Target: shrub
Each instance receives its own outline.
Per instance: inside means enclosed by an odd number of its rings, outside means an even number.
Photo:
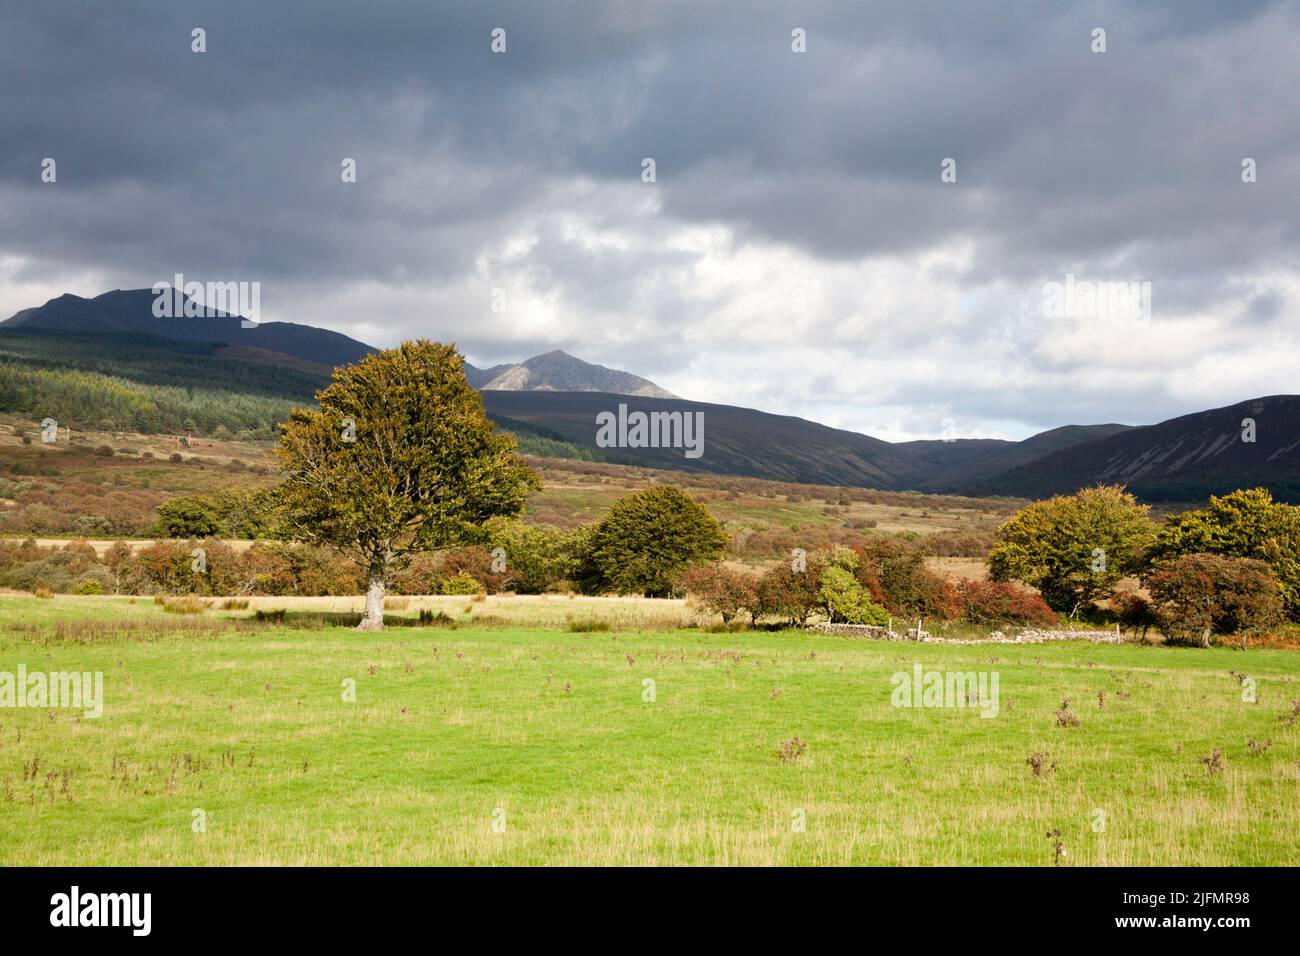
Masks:
[[[101,457],[113,457],[115,453],[113,448],[108,445],[102,445],[94,448],[93,455]]]
[[[431,553],[425,553],[414,556],[392,575],[389,590],[391,594],[420,595],[436,594],[440,592],[444,556]]]
[[[1111,595],[1110,605],[1120,624],[1129,630],[1137,633],[1144,640],[1148,631],[1159,624],[1159,618],[1150,601],[1135,592],[1118,590]]]
[[[24,543],[17,549],[6,548],[5,567],[0,569],[0,584],[21,590],[33,591],[42,587],[53,593],[69,593],[82,579],[95,579],[102,585],[107,579],[93,549],[84,542],[73,542],[62,548],[38,548],[33,541]]]
[[[571,563],[566,546],[566,535],[560,529],[546,525],[526,525],[516,519],[497,517],[489,520],[485,525],[490,547],[502,549],[506,566],[505,574],[497,573],[497,577],[503,579],[503,586],[522,594],[540,594],[554,587],[571,573]]]
[[[855,552],[844,548],[838,548],[828,557],[826,565],[821,571],[818,598],[831,623],[886,625],[889,620],[888,610],[871,600],[871,594],[855,575],[858,569],[858,558]]]
[[[1283,605],[1277,578],[1265,562],[1253,559],[1230,558],[1212,554],[1189,554],[1159,566],[1146,580],[1162,630],[1171,642],[1210,647],[1211,635],[1246,635],[1259,632],[1275,625],[1281,620]]]
[[[162,603],[164,613],[187,615],[203,613],[209,606],[209,602],[192,595],[186,595],[179,597],[165,597]]]
[[[476,595],[484,590],[483,584],[468,572],[462,570],[442,580],[439,592],[444,595]]]
[[[255,539],[284,537],[284,518],[278,506],[276,489],[228,488],[213,493],[178,496],[160,504],[157,509],[157,519],[152,533],[161,537],[178,538],[223,536],[228,538]]]
[[[643,594],[648,597],[670,597],[681,576],[690,566],[719,558],[726,545],[726,538],[718,522],[691,496],[676,486],[663,485],[650,487],[617,501],[583,542],[586,547],[577,576],[584,589],[593,592],[611,591],[621,594]]]
[[[859,558],[858,578],[869,590],[873,598],[895,615],[913,617],[951,618],[956,612],[955,599],[951,586],[942,578],[928,570],[925,565],[925,552],[919,545],[896,538],[871,538],[854,549]]]
[[[759,616],[770,616],[792,624],[804,625],[820,604],[820,563],[810,560],[807,569],[800,571],[793,570],[790,562],[784,562],[770,569],[758,581],[756,587],[757,612]]]
[[[249,591],[257,594],[318,596],[355,594],[361,587],[361,571],[354,562],[323,547],[297,543],[258,541],[242,554],[237,565],[246,585],[229,589],[235,591]]]
[[[1040,596],[1023,590],[1009,583],[966,580],[956,584],[955,593],[958,616],[967,623],[988,626],[1012,625],[1048,627],[1058,623],[1058,617]]]
[[[443,583],[441,593],[448,594],[497,593],[511,589],[514,579],[508,568],[502,571],[494,570],[496,558],[488,549],[480,546],[472,546],[444,552],[439,563],[439,577]],[[446,580],[463,578],[471,579],[475,584],[474,590],[445,591]]]
[[[151,593],[184,594],[209,588],[210,580],[206,574],[195,573],[193,551],[198,542],[172,541],[156,541],[139,549],[134,556],[125,575],[129,590],[133,593]]]
[[[690,569],[681,576],[680,585],[703,611],[720,615],[724,624],[728,624],[743,610],[748,610],[753,618],[757,616],[758,606],[756,582],[751,576],[734,571],[717,562]]]
[[[73,588],[73,593],[79,595],[98,595],[103,593],[103,588],[100,582],[91,578],[79,581]]]
[[[159,505],[157,510],[158,518],[153,532],[163,538],[202,538],[220,535],[223,530],[222,516],[215,500],[208,495],[191,495],[174,498]]]
[[[577,633],[606,632],[610,630],[610,623],[605,619],[593,617],[568,619],[568,631]]]
[[[990,532],[935,532],[925,537],[922,542],[929,554],[939,557],[965,557],[986,558],[997,538]]]

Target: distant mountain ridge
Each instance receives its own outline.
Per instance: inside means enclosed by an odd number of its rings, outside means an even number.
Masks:
[[[223,314],[198,318],[157,318],[152,312],[156,294],[150,289],[111,291],[90,299],[66,293],[38,307],[24,309],[0,324],[1,328],[113,334],[143,334],[187,342],[207,342],[227,347],[229,356],[266,364],[283,364],[302,368],[301,361],[327,369],[356,362],[377,349],[340,333],[312,326],[281,322],[266,322],[245,329],[241,317]],[[483,369],[465,363],[466,376],[473,387],[491,390],[589,391],[664,398],[677,397],[649,381],[630,373],[590,364],[557,349],[518,363]]]
[[[977,440],[889,442],[795,418],[724,405],[582,393],[483,392],[488,413],[550,430],[579,447],[595,448],[595,416],[623,404],[648,412],[704,413],[704,455],[690,460],[678,449],[646,448],[604,449],[606,460],[681,470],[745,475],[789,481],[967,495],[1036,498],[1068,493],[1096,483],[1118,483],[1148,501],[1195,501],[1243,487],[1264,486],[1281,499],[1300,503],[1300,395],[1272,396],[1184,416],[1149,426],[1110,424],[1059,427],[1020,441]],[[1244,419],[1257,423],[1254,442],[1242,441]]]
[[[203,318],[181,317],[160,319],[153,315],[154,292],[149,289],[115,290],[90,299],[66,293],[38,307],[22,310],[1,324],[0,328],[116,334],[146,334],[184,342],[205,342],[265,350],[332,367],[356,362],[376,349],[343,334],[307,325],[279,322],[260,323],[251,328],[242,328],[242,318],[223,314]]]
[[[1300,395],[1268,396],[1143,426],[1115,424],[1061,426],[1017,442],[990,439],[893,443],[798,418],[738,407],[686,401],[633,374],[593,365],[556,350],[519,363],[482,369],[465,364],[467,379],[480,390],[488,413],[505,428],[558,443],[558,451],[628,464],[822,484],[988,496],[1045,497],[1101,482],[1122,484],[1146,500],[1192,501],[1240,487],[1265,486],[1283,500],[1300,502]],[[187,387],[196,379],[240,395],[255,394],[309,401],[336,365],[357,361],[373,348],[336,332],[290,323],[266,323],[242,330],[238,317],[157,320],[151,314],[151,290],[106,293],[94,299],[62,296],[0,324],[0,374],[8,363],[19,377],[38,367],[82,369],[148,383]],[[622,405],[645,414],[703,414],[704,455],[688,459],[678,447],[599,447],[597,417]],[[23,337],[58,337],[58,347],[21,347]],[[0,410],[9,410],[23,395],[0,387]]]
[[[645,379],[630,373],[588,363],[559,350],[554,350],[511,366],[498,366],[486,373],[492,375],[479,387],[487,391],[587,391],[669,399],[678,397]]]
[[[988,440],[974,440],[964,443],[948,443],[932,440],[906,442],[901,445],[914,451],[926,470],[910,477],[916,490],[926,491],[971,486],[982,480],[992,479],[1012,469],[1037,460],[1059,449],[1071,447],[1132,429],[1137,426],[1110,423],[1087,426],[1067,425],[1036,434],[1019,442]]]
[[[1126,429],[1110,435],[1056,449],[995,476],[984,477],[963,484],[964,490],[974,494],[996,493],[1035,497],[1071,492],[1081,486],[1100,482],[1124,484],[1146,500],[1193,500],[1243,487],[1261,485],[1290,500],[1300,500],[1300,395],[1275,395],[1181,416],[1152,425]]]

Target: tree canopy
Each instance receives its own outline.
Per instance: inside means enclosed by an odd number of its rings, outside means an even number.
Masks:
[[[290,532],[300,539],[329,545],[355,559],[367,574],[367,603],[362,629],[382,628],[382,603],[390,568],[416,552],[481,540],[488,518],[519,513],[530,490],[540,487],[538,476],[517,456],[512,436],[499,432],[485,414],[481,398],[465,379],[462,358],[454,346],[418,340],[370,355],[357,364],[335,369],[332,384],[317,394],[318,409],[295,409],[283,427],[278,454],[287,476],[280,490]]]
[[[692,566],[718,558],[726,545],[726,537],[717,520],[689,494],[674,486],[653,486],[619,500],[591,530],[582,550],[584,554],[578,573],[579,583],[588,591],[611,591],[621,594],[643,594],[649,597],[667,597],[673,594],[683,573]]]
[[[997,530],[997,541],[988,558],[990,577],[995,581],[1019,580],[1039,589],[1050,608],[1072,614],[1087,603],[1109,593],[1120,579],[1139,571],[1156,529],[1148,516],[1149,507],[1140,504],[1120,486],[1099,486],[1037,502],[1019,512]]]
[[[1159,566],[1183,556],[1195,554],[1213,554],[1228,557],[1263,560],[1278,579],[1286,614],[1293,619],[1300,617],[1300,508],[1273,500],[1271,493],[1262,487],[1211,497],[1207,506],[1170,517],[1162,527],[1151,549],[1151,560]]]

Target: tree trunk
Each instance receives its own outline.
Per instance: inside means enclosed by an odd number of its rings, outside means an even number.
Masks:
[[[386,562],[378,560],[372,564],[367,577],[367,588],[365,609],[362,620],[356,628],[360,631],[383,631],[383,619],[384,599],[386,591]]]

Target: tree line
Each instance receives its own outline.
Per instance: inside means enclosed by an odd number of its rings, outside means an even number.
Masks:
[[[312,408],[294,408],[280,429],[281,482],[271,490],[179,498],[160,506],[158,532],[164,536],[284,538],[335,556],[344,572],[333,577],[366,592],[362,629],[381,628],[384,594],[407,587],[414,567],[426,590],[433,574],[440,589],[548,590],[562,583],[582,591],[666,597],[687,590],[728,621],[743,614],[802,623],[818,612],[834,622],[881,624],[897,613],[985,623],[1049,623],[1057,614],[1078,620],[1115,612],[1135,628],[1157,626],[1172,639],[1207,644],[1213,635],[1256,633],[1300,613],[1300,508],[1277,502],[1263,489],[1237,491],[1155,525],[1147,508],[1119,486],[1101,486],[1031,504],[1000,526],[988,558],[989,582],[948,582],[928,571],[920,547],[884,537],[793,555],[758,579],[718,564],[728,540],[717,521],[692,497],[672,485],[655,485],[616,502],[600,521],[566,532],[521,524],[517,519],[540,477],[519,455],[515,438],[488,419],[480,395],[466,382],[462,357],[454,346],[420,340],[367,356],[357,364],[337,369]],[[161,541],[147,554],[145,563],[181,560]],[[1138,576],[1150,596],[1115,589],[1123,578]],[[166,586],[212,587],[214,579],[182,576]],[[10,569],[53,559],[8,560]],[[164,580],[141,572],[141,582]]]
[[[1150,519],[1149,508],[1119,486],[1100,486],[1038,502],[1021,511],[1001,527],[987,563],[993,580],[1022,582],[1037,589],[1054,610],[1074,617],[1095,615],[1106,604],[1127,624],[1142,631],[1156,626],[1171,640],[1208,646],[1214,636],[1247,636],[1274,628],[1284,620],[1300,621],[1300,508],[1274,500],[1266,488],[1245,489],[1210,498],[1207,506],[1175,515],[1158,525]],[[1116,588],[1123,578],[1137,578],[1150,596]]]

